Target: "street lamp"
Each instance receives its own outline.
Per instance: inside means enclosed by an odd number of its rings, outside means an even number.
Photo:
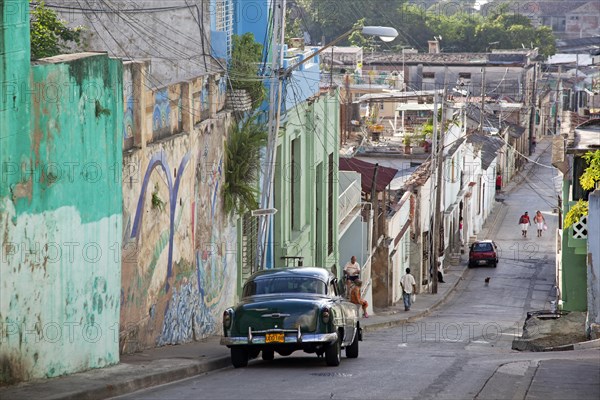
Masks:
[[[273,29],[273,49],[279,49],[277,53],[273,55],[272,64],[272,71],[278,71],[278,74],[273,76],[271,80],[270,91],[269,127],[267,147],[265,156],[266,168],[263,178],[260,209],[272,209],[272,191],[275,172],[275,164],[277,148],[277,139],[280,126],[282,93],[283,80],[287,79],[295,69],[302,65],[349,36],[354,32],[359,31],[364,35],[371,36],[379,36],[382,41],[389,42],[395,39],[399,33],[393,27],[373,26],[355,27],[326,44],[309,56],[285,69],[281,68],[283,57],[283,20],[282,16],[285,11],[285,1],[283,1],[280,13],[274,20],[275,25]],[[257,264],[260,269],[264,269],[266,265],[266,257],[268,245],[269,229],[273,214],[265,214],[260,216],[257,245]]]

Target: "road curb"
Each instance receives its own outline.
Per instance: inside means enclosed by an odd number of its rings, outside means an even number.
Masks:
[[[600,348],[600,339],[596,339],[594,340],[590,340],[588,341],[575,343],[561,346],[549,347],[543,349],[542,351],[546,352],[551,351],[562,351],[579,350],[583,350]]]
[[[191,365],[181,367],[142,376],[129,381],[125,381],[107,385],[103,388],[91,391],[87,390],[80,393],[75,393],[74,396],[64,397],[60,399],[76,400],[77,399],[96,400],[128,394],[141,390],[161,385],[196,376],[205,373],[230,366],[230,358],[227,356],[220,358],[211,360],[207,362],[195,362]]]
[[[35,384],[27,383],[10,391],[2,393],[2,399],[7,400],[29,398],[41,398],[55,400],[99,400],[133,393],[138,391],[192,377],[212,371],[224,368],[230,365],[230,358],[226,356],[209,360],[191,360],[173,359],[171,365],[160,366],[155,372],[148,372],[153,368],[157,368],[151,364],[141,366],[136,364],[119,364],[119,371],[108,371],[94,370],[81,373],[80,377],[89,374],[85,385],[80,388],[77,387],[78,382],[69,382],[70,376],[55,379],[63,380],[63,385],[70,388],[59,394],[52,394],[44,396],[44,388],[36,388]],[[130,375],[124,372],[129,367],[140,370],[138,374]],[[98,372],[106,374],[97,376]],[[179,363],[183,365],[172,365]]]

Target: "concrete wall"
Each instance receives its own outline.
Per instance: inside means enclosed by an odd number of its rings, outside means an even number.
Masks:
[[[587,298],[588,302],[587,306],[588,312],[587,325],[596,324],[600,324],[600,191],[596,190],[590,194],[589,199],[588,230],[588,245],[587,264],[588,268],[587,275]]]
[[[410,245],[411,225],[410,217],[412,194],[407,191],[403,196],[398,204],[399,208],[389,222],[388,227],[388,236],[393,239],[389,249],[389,256],[391,261],[390,274],[391,272],[389,293],[391,305],[401,300],[402,296],[402,291],[399,283],[401,278],[405,273],[406,268],[410,268],[410,253],[411,249]]]
[[[0,110],[3,131],[14,134],[3,135],[0,144],[3,179],[0,197],[1,261],[0,318],[2,333],[0,352],[0,383],[58,376],[113,364],[119,362],[118,337],[121,232],[122,228],[120,175],[122,159],[120,134],[122,123],[122,63],[101,54],[79,54],[44,59],[30,69],[28,57],[29,53],[28,18],[19,24],[0,6],[3,18],[13,22],[2,26],[2,81],[18,83],[13,102]],[[28,10],[27,1],[18,4]]]
[[[125,151],[123,169],[123,268],[121,297],[122,305],[120,333],[121,352],[126,353],[162,345],[183,343],[221,333],[220,318],[224,309],[234,303],[238,287],[236,223],[223,213],[220,192],[223,180],[224,146],[231,121],[228,113],[223,111],[224,101],[216,76],[207,75],[148,91],[134,79],[132,86],[141,90],[142,96],[131,99],[133,110],[125,108],[125,114],[140,115],[141,124],[132,124],[133,137],[139,137],[140,147],[134,146]]]
[[[211,11],[209,1],[193,0],[172,0],[168,2],[169,9],[156,10],[162,6],[153,0],[141,0],[133,2],[126,0],[111,0],[110,2],[98,1],[88,3],[64,2],[69,8],[55,9],[70,26],[87,26],[81,48],[88,51],[108,51],[108,55],[128,59],[149,59],[152,63],[152,69],[149,73],[147,87],[158,87],[182,80],[189,79],[218,68],[211,58]]]

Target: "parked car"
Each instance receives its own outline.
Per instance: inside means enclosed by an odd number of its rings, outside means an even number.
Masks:
[[[325,357],[326,365],[339,366],[341,359],[341,351],[343,347],[347,358],[357,358],[359,351],[359,341],[363,339],[358,314],[358,306],[349,302],[339,293],[337,279],[328,271],[322,268],[310,267],[295,267],[291,268],[263,270],[253,274],[244,284],[240,304],[226,310],[223,315],[223,336],[220,343],[230,348],[232,365],[237,368],[247,366],[249,359],[257,357],[262,351],[262,359],[268,361],[273,360],[275,352],[283,356],[287,356],[298,350]]]
[[[476,241],[470,245],[469,260],[468,266],[471,268],[480,265],[491,265],[492,267],[496,267],[498,262],[497,250],[497,245],[491,240],[484,240],[480,241]]]

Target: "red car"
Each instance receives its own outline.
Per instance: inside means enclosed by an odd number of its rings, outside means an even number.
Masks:
[[[480,265],[491,265],[492,267],[496,267],[498,262],[497,249],[498,251],[497,245],[491,240],[483,240],[472,243],[470,247],[468,268],[471,268]]]

